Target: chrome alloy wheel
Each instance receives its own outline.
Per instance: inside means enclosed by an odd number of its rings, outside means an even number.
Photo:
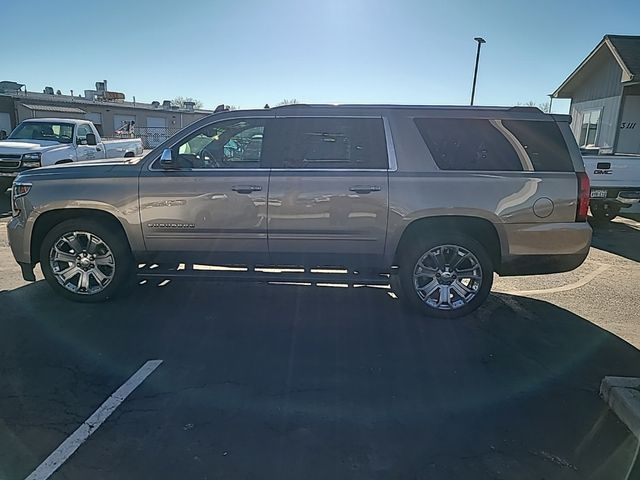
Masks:
[[[419,258],[413,270],[413,282],[415,290],[422,301],[429,306],[441,310],[455,310],[469,303],[477,295],[483,280],[483,273],[480,263],[474,254],[462,247],[454,245],[440,245],[431,249]]]
[[[82,231],[76,231],[64,234],[56,241],[49,253],[49,260],[51,269],[58,282],[66,289],[74,294],[89,295],[101,292],[113,279],[116,267],[114,256],[110,248],[104,241],[94,234]]]

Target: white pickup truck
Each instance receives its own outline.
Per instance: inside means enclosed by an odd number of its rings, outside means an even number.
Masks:
[[[640,202],[640,155],[584,155],[583,159],[586,172],[589,176],[591,188],[590,193],[590,210],[595,221],[600,222],[610,221],[617,216],[622,208],[628,208]]]
[[[127,139],[103,141],[92,122],[84,120],[47,118],[25,120],[16,127],[6,140],[0,141],[0,192],[4,192],[20,172],[34,168],[78,161],[140,156],[143,150],[141,139]]]

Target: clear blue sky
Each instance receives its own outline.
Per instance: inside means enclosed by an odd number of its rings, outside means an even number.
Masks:
[[[207,108],[223,103],[245,107],[258,107],[292,97],[304,102],[464,104],[469,100],[475,52],[474,36],[483,36],[487,41],[482,50],[476,104],[510,105],[531,100],[541,104],[606,33],[640,34],[640,1],[597,0],[566,1],[388,0],[209,0],[101,2],[41,1],[25,2],[6,1],[0,11],[0,76],[0,80],[12,80],[27,84],[30,90],[41,91],[47,84],[68,93],[93,88],[95,81],[108,78],[110,90],[125,92],[128,100],[148,101],[170,99],[180,95],[200,99]],[[567,108],[558,102],[557,111]]]

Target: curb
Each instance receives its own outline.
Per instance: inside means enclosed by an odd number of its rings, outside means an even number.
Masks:
[[[600,388],[600,394],[604,400],[620,419],[636,437],[640,440],[640,378],[607,376],[602,380]]]

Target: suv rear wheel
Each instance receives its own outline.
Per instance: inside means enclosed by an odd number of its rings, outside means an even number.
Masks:
[[[422,238],[413,242],[401,256],[399,278],[402,291],[402,299],[412,307],[428,316],[442,318],[457,318],[471,313],[483,303],[490,292],[493,280],[493,266],[490,258],[481,244],[468,236],[459,234],[440,234],[426,238]]]
[[[127,284],[133,273],[133,259],[126,239],[122,233],[99,222],[90,220],[72,219],[63,222],[52,229],[45,237],[42,243],[40,253],[40,261],[45,278],[54,290],[66,298],[80,302],[99,302],[114,296],[119,289]]]

